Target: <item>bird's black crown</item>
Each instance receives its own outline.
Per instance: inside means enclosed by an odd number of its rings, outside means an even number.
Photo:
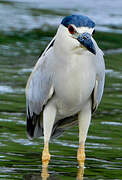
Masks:
[[[89,17],[81,15],[70,15],[72,16],[67,16],[62,20],[61,24],[62,24],[66,27],[67,27],[71,24],[73,24],[77,27],[85,27],[94,28],[95,26],[95,24]]]

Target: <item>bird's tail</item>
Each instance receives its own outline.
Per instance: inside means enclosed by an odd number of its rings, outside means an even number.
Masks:
[[[31,117],[29,112],[28,110],[27,121],[27,127],[26,125],[27,130],[27,134],[30,139],[38,137],[43,136],[43,124],[41,122],[41,114],[37,115],[34,113]]]
[[[65,130],[70,128],[78,123],[78,116],[76,113],[76,115],[68,117],[65,118],[58,121],[54,124],[51,136],[52,138],[55,137],[53,138],[58,137],[65,131],[63,130]]]
[[[29,138],[33,139],[31,138],[36,138],[42,136],[43,136],[43,125],[42,114],[39,115],[33,114],[33,116],[29,116],[31,115],[28,112],[27,121],[27,133],[29,137]],[[78,123],[78,116],[76,113],[76,115],[59,120],[56,122],[55,123],[52,130],[51,137],[52,138],[56,138],[60,136],[64,131],[64,130],[69,128]]]

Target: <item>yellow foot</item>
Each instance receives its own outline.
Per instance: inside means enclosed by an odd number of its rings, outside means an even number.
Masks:
[[[48,167],[48,164],[50,160],[50,155],[48,149],[44,149],[42,155],[42,166],[44,167]]]
[[[85,155],[84,149],[84,145],[80,145],[77,153],[77,158],[79,166],[80,167],[84,167]]]

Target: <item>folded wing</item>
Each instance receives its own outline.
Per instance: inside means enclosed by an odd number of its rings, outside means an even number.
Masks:
[[[104,89],[105,77],[105,67],[104,63],[103,54],[101,50],[100,53],[97,58],[98,58],[97,71],[96,80],[93,92],[92,93],[92,112],[96,111],[97,108],[101,100],[103,93]]]
[[[53,90],[52,81],[52,74],[49,68],[48,63],[48,59],[46,55],[40,58],[35,66],[33,71],[31,74],[27,83],[26,90],[26,103],[27,121],[27,132],[29,136],[29,137],[34,138],[32,137],[37,137],[43,134],[43,133],[42,123],[40,123],[41,119],[41,113],[45,104],[46,104],[48,100],[52,97],[54,89]]]

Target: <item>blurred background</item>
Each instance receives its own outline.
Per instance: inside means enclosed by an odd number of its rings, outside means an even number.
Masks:
[[[0,179],[4,180],[15,179],[41,179],[41,154],[43,147],[43,139],[37,139],[31,142],[26,135],[25,100],[24,92],[26,83],[30,73],[38,58],[41,53],[45,48],[55,34],[58,26],[64,16],[74,14],[81,14],[86,15],[96,22],[96,33],[94,37],[100,47],[104,52],[105,56],[106,70],[106,80],[104,96],[100,105],[95,115],[93,116],[86,143],[86,158],[84,175],[84,179],[92,180],[115,179],[119,180],[122,179],[122,1],[120,0],[113,1],[109,0],[95,1],[97,0],[61,0],[63,1],[51,0],[0,0]],[[58,139],[52,141],[50,145],[50,149],[52,156],[48,171],[51,176],[47,179],[68,180],[72,180],[76,179],[78,172],[78,168],[76,156],[78,145],[78,128],[76,127],[65,132],[63,136]]]

